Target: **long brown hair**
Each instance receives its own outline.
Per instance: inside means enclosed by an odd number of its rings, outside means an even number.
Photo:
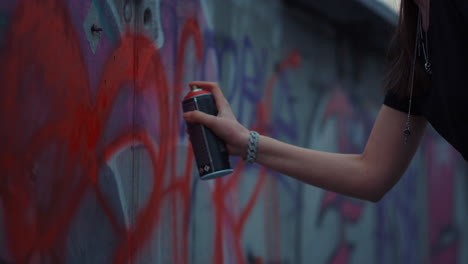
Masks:
[[[413,0],[401,0],[399,22],[389,50],[390,68],[385,80],[385,90],[393,92],[401,98],[405,98],[409,96],[410,92],[410,82],[412,62],[414,54],[419,9]],[[424,87],[427,85],[428,79],[424,72],[422,64],[417,61],[415,69],[414,84],[413,93],[416,95],[423,93]]]

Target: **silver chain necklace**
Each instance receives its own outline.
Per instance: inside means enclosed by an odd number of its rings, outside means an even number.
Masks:
[[[432,66],[429,59],[428,43],[427,36],[427,32],[424,32],[422,25],[422,18],[420,10],[418,14],[416,35],[414,53],[411,68],[410,83],[409,81],[410,90],[410,94],[408,106],[408,112],[407,117],[406,126],[403,132],[405,145],[408,141],[408,139],[411,134],[411,112],[413,92],[414,82],[414,78],[416,62],[417,55],[421,56],[421,51],[423,54],[425,63],[424,66],[426,73],[430,75],[432,74]]]

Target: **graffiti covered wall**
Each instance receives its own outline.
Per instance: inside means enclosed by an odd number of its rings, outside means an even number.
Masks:
[[[300,17],[281,1],[147,0],[2,0],[0,8],[0,263],[466,263],[468,259],[468,230],[465,226],[468,189],[466,164],[454,150],[430,130],[409,169],[398,185],[378,204],[355,200],[299,183],[291,178],[233,158],[234,174],[219,180],[200,181],[193,167],[193,158],[181,114],[180,102],[191,80],[219,81],[241,124],[293,144],[325,151],[358,152],[362,150],[380,105],[383,48],[359,46],[353,38],[320,17]]]

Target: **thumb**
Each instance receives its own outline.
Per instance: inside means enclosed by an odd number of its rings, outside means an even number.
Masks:
[[[187,112],[183,114],[183,117],[187,122],[192,123],[199,123],[209,127],[213,126],[216,121],[217,117],[200,111],[195,111]]]

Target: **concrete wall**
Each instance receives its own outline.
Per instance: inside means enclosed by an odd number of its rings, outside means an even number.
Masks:
[[[264,168],[233,159],[234,174],[219,180],[200,181],[193,167],[194,163],[181,115],[181,101],[190,80],[212,80],[220,83],[238,118],[244,125],[290,143],[325,151],[358,152],[362,150],[382,100],[381,89],[385,48],[367,45],[366,39],[354,37],[329,20],[284,6],[283,1],[263,0],[250,1],[244,0],[1,0],[0,8],[0,263],[390,263],[468,263],[467,195],[467,165],[453,149],[430,129],[407,173],[392,191],[378,204],[355,200],[303,184]]]

